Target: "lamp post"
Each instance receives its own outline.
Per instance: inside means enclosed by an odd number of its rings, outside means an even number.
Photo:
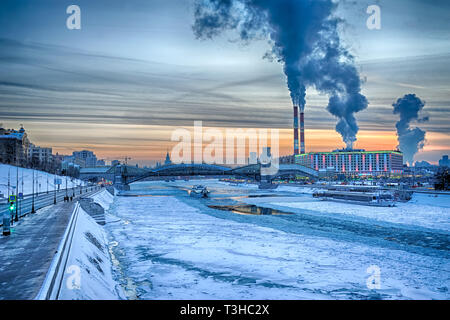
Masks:
[[[22,198],[24,194],[24,171],[22,168],[21,173],[21,184]],[[22,208],[23,204],[21,200],[20,205],[20,216],[22,213]]]
[[[35,213],[35,201],[34,186],[35,182],[34,181],[34,168],[32,171],[32,206],[31,213]]]
[[[16,172],[16,199],[15,214],[15,219],[14,219],[17,223],[18,219],[18,212],[19,194],[19,183],[18,176],[19,172],[18,167],[16,167],[17,171]]]
[[[8,198],[9,200],[10,190],[10,168],[8,168],[8,179],[7,192]]]
[[[54,204],[56,204],[56,179],[54,176]]]

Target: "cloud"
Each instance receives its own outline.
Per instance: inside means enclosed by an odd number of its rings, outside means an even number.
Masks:
[[[144,125],[191,126],[194,120],[203,120],[205,125],[221,127],[248,128],[292,128],[291,104],[281,75],[267,70],[252,72],[230,68],[230,70],[161,64],[86,52],[42,44],[27,44],[1,39],[0,44],[0,117],[2,121],[23,122],[47,121],[53,123],[89,124],[93,126],[103,123]],[[394,98],[402,94],[400,87],[394,87],[383,79],[405,83],[415,78],[410,75],[418,69],[425,87],[419,80],[411,83],[425,88],[421,94],[427,101],[427,113],[432,120],[420,126],[428,132],[440,132],[450,135],[450,99],[436,88],[450,82],[445,79],[435,80],[439,68],[447,68],[446,62],[450,62],[450,55],[423,57],[402,61],[390,60],[363,63],[362,68],[368,77],[365,89],[372,104],[371,108],[359,113],[359,124],[362,130],[394,130],[396,121],[388,109]],[[331,129],[335,120],[326,111],[327,98],[311,92],[308,96],[308,112],[306,116],[306,129]],[[14,55],[18,58],[13,62],[2,57]],[[370,80],[375,74],[379,80],[375,83]],[[70,56],[69,63],[62,63]]]

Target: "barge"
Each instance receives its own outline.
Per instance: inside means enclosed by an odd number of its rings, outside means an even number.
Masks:
[[[324,190],[322,191],[317,191],[313,193],[313,197],[316,198],[327,201],[332,201],[355,204],[371,206],[384,207],[391,207],[395,206],[395,202],[394,195],[390,192],[385,191],[367,192],[350,191],[334,190]]]

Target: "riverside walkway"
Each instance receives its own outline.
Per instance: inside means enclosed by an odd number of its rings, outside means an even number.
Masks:
[[[90,192],[75,196],[74,202],[62,202],[44,207],[33,214],[29,214],[21,218],[13,227],[14,229],[10,236],[0,236],[0,300],[30,300],[35,298],[41,287],[49,267],[67,226],[76,200],[81,196],[88,196],[99,189],[91,188]]]

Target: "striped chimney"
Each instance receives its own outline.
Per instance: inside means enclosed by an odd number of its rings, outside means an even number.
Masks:
[[[305,154],[305,144],[304,127],[304,113],[302,110],[300,113],[300,150],[301,154]]]
[[[298,106],[295,105],[293,106],[294,110],[294,155],[298,155],[299,153],[298,133]]]

